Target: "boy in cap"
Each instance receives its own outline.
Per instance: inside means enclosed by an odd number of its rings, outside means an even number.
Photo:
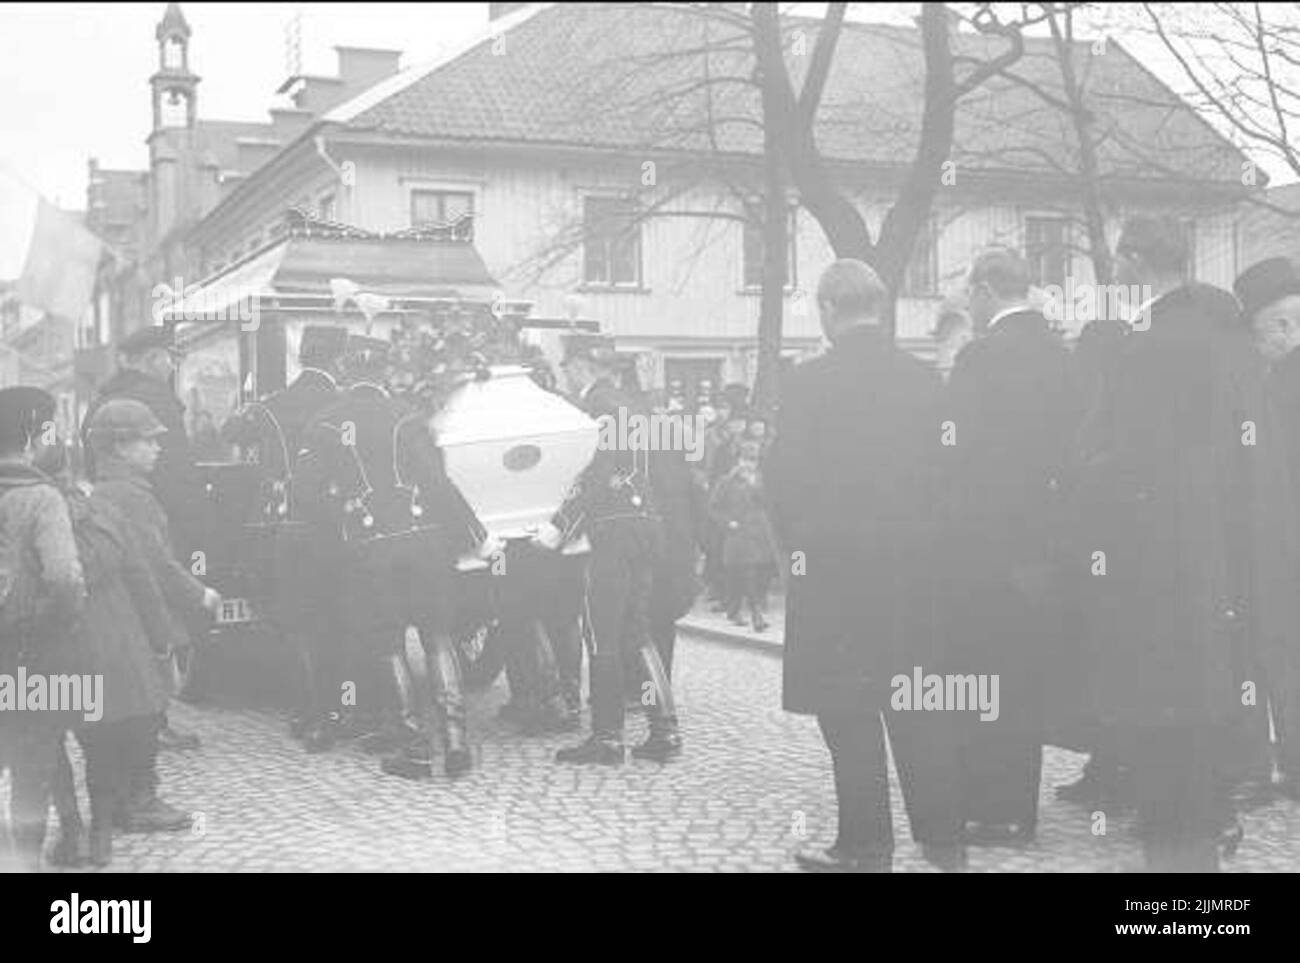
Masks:
[[[158,655],[168,657],[174,648],[191,644],[186,622],[190,616],[196,619],[219,610],[221,596],[190,574],[172,554],[167,515],[153,493],[150,478],[161,452],[160,438],[167,430],[144,403],[123,398],[108,400],[92,415],[86,430],[95,459],[94,495],[119,509],[148,560],[150,571],[165,604],[160,614],[166,635]],[[142,736],[153,748],[133,775],[127,820],[145,829],[174,829],[188,824],[188,817],[166,805],[156,795],[157,780],[153,764],[159,731],[165,723],[161,712],[153,729]]]
[[[67,507],[53,480],[34,465],[44,450],[56,442],[52,430],[55,402],[49,394],[36,388],[19,386],[0,390],[0,672],[13,673],[20,665],[36,671],[43,661],[44,649],[79,613],[85,594],[85,584]],[[13,835],[23,869],[38,869],[45,833],[49,793],[54,776],[54,742],[61,734],[62,721],[53,713],[4,713],[0,713],[0,769],[8,764],[11,774],[11,813]]]

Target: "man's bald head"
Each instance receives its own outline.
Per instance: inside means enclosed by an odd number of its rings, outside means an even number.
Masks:
[[[983,330],[995,315],[1009,307],[1027,303],[1032,278],[1028,262],[1020,253],[1006,248],[993,248],[976,256],[969,275],[969,312],[978,330]]]
[[[885,286],[875,271],[862,260],[845,258],[836,260],[824,271],[819,281],[817,291],[818,308],[823,329],[829,339],[834,341],[845,329],[863,324],[878,325],[888,295]]]

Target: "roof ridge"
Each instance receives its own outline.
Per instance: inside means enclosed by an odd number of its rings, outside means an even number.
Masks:
[[[438,56],[419,65],[415,65],[381,81],[349,100],[332,108],[321,117],[323,121],[347,124],[371,108],[421,81],[437,70],[463,57],[482,44],[498,37],[532,19],[540,13],[555,7],[555,3],[527,3],[519,9],[489,22],[465,42],[453,46]]]

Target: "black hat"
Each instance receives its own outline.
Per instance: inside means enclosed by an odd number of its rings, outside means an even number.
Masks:
[[[347,329],[341,326],[321,325],[307,325],[303,330],[298,352],[299,364],[309,367],[328,367],[337,361],[347,349],[349,338]]]
[[[0,446],[5,448],[24,447],[39,430],[42,424],[53,419],[56,409],[55,398],[44,390],[30,386],[13,386],[0,389]]]
[[[1275,257],[1256,263],[1243,272],[1234,282],[1233,289],[1242,307],[1244,315],[1248,318],[1264,308],[1287,296],[1300,294],[1300,272],[1293,261],[1284,257]]]
[[[165,326],[149,326],[137,330],[128,335],[118,343],[117,348],[119,352],[129,357],[138,356],[151,349],[161,347],[169,349],[174,348],[174,338],[172,328]]]
[[[567,335],[562,338],[563,364],[578,359],[585,359],[604,366],[612,365],[617,359],[614,339],[609,336],[585,333]]]

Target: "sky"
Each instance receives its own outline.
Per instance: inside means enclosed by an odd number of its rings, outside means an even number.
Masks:
[[[152,123],[148,79],[158,64],[154,29],[165,9],[165,2],[143,3],[0,4],[0,164],[54,202],[71,209],[84,208],[88,158],[95,156],[103,167],[141,169],[147,166],[145,139]],[[296,13],[301,13],[301,57],[304,72],[336,74],[333,44],[376,46],[404,50],[403,67],[426,61],[484,28],[488,21],[487,3],[188,3],[181,4],[191,28],[190,63],[199,76],[198,103],[200,118],[267,121],[266,109],[279,104],[274,92],[290,73],[286,56],[287,27]],[[914,14],[916,4],[854,4],[853,18],[905,22]],[[1127,45],[1167,80],[1175,79],[1152,42],[1118,33]],[[823,4],[799,4],[808,13],[819,13]]]
[[[147,165],[146,137],[152,124],[148,79],[159,62],[154,30],[167,5],[160,3],[0,3],[0,163],[61,207],[84,208],[88,158],[95,156],[102,167],[144,169]],[[403,49],[402,67],[433,59],[444,45],[461,41],[488,23],[487,3],[188,3],[180,5],[191,29],[190,66],[199,75],[198,104],[200,118],[268,121],[266,111],[279,103],[275,91],[287,76],[286,27],[300,10],[303,72],[336,75],[335,44]]]

